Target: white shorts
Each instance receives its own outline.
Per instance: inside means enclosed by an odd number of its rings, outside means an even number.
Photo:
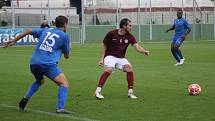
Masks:
[[[118,69],[123,70],[124,66],[128,64],[131,65],[127,59],[125,58],[119,58],[112,56],[106,56],[104,59],[104,66],[106,67],[110,67],[114,69],[112,70],[114,70]]]

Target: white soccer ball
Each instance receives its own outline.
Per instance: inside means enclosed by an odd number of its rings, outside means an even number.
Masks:
[[[199,95],[201,92],[201,87],[197,84],[190,84],[188,87],[188,93],[191,95]]]

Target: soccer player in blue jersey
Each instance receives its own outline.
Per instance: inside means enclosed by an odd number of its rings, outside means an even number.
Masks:
[[[43,83],[44,79],[44,75],[45,76],[49,78],[55,82],[59,87],[58,92],[58,96],[57,113],[71,113],[65,109],[65,104],[67,96],[68,90],[68,82],[64,74],[61,70],[57,65],[60,60],[62,53],[67,60],[69,58],[70,50],[70,43],[69,36],[66,32],[67,28],[68,20],[66,17],[62,16],[58,16],[55,20],[56,24],[56,28],[45,28],[29,29],[25,31],[11,41],[10,41],[5,44],[5,48],[6,48],[13,45],[20,39],[29,34],[31,34],[38,38],[39,38],[39,40],[37,44],[34,52],[31,59],[30,65],[30,69],[35,78],[35,82],[33,82],[25,96],[23,97],[19,103],[19,108],[23,110],[24,110],[28,101],[39,88]]]
[[[183,64],[185,60],[185,59],[182,54],[180,49],[179,48],[182,44],[186,37],[190,32],[191,31],[190,26],[187,20],[183,18],[182,19],[183,11],[181,9],[177,11],[177,19],[174,20],[174,23],[172,27],[165,31],[168,32],[172,30],[175,30],[175,34],[172,40],[171,47],[171,51],[174,58],[176,59],[177,63],[176,62],[175,66],[183,65]]]

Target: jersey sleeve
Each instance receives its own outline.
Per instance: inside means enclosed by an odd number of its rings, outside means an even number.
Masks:
[[[71,49],[70,44],[70,40],[68,34],[66,34],[64,39],[64,43],[62,48],[62,52],[67,55],[70,53],[70,47]]]
[[[190,26],[187,20],[184,19],[184,25],[186,29],[190,28]]]
[[[34,28],[36,29],[32,29],[32,35],[37,38],[39,38],[43,30],[44,29],[38,28]]]
[[[112,33],[110,32],[108,32],[105,37],[103,41],[104,46],[105,45],[108,45],[111,39],[112,35]]]
[[[131,45],[135,45],[133,44],[137,43],[136,39],[132,34],[130,37],[130,41]]]

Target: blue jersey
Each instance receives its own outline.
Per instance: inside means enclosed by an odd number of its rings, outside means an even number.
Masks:
[[[183,37],[185,34],[188,28],[190,28],[190,26],[187,20],[183,18],[179,19],[175,19],[174,22],[173,26],[175,29],[175,33],[174,37]]]
[[[35,37],[39,38],[39,40],[37,44],[34,52],[31,59],[31,64],[41,64],[50,65],[57,64],[59,61],[61,57],[62,53],[67,54],[69,54],[70,50],[70,42],[68,34],[64,32],[58,28],[37,28],[39,29],[34,29],[33,28],[32,33]]]

